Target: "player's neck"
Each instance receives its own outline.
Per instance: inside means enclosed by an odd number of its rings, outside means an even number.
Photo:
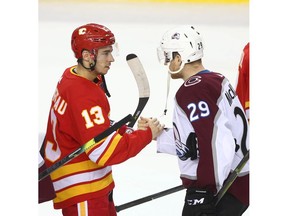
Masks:
[[[185,82],[189,77],[190,77],[196,74],[201,71],[205,70],[204,66],[201,64],[186,64],[184,68],[183,69],[183,77],[182,77]]]
[[[77,74],[78,75],[87,79],[91,81],[93,81],[96,77],[97,79],[97,74],[95,70],[93,71],[88,70],[81,66],[82,65],[77,65],[77,68],[76,66],[75,71]]]

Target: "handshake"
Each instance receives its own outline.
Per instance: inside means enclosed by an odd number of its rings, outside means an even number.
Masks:
[[[155,139],[160,135],[164,128],[164,125],[160,124],[159,120],[156,118],[150,118],[140,117],[140,118],[137,123],[137,129],[140,130],[147,130],[148,126],[151,129],[152,137],[153,140],[157,140]],[[131,134],[134,130],[126,125],[124,125],[118,129],[118,133],[122,135],[125,133]],[[110,126],[112,126],[115,122],[112,120],[110,120]]]
[[[165,125],[161,124],[157,118],[150,118],[140,117],[137,123],[138,130],[147,130],[148,127],[150,127],[152,134],[152,139],[155,140],[161,134],[163,130]]]

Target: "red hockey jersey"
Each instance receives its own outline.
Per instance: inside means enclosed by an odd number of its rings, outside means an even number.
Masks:
[[[251,44],[247,43],[243,50],[243,53],[242,53],[240,62],[238,68],[238,77],[236,89],[236,94],[237,92],[240,101],[244,109],[247,116],[248,120],[250,119],[250,95],[249,97],[250,90],[249,85],[250,85],[249,81],[250,71],[250,62],[249,64],[250,57],[249,55],[250,45]]]
[[[229,174],[239,163],[249,148],[249,125],[240,102],[234,89],[227,79],[221,74],[208,71],[203,71],[187,79],[176,93],[173,120],[173,128],[164,131],[157,139],[157,147],[158,152],[170,153],[178,156],[178,161],[183,185],[187,187],[202,188],[212,191],[216,194],[222,187]],[[238,178],[230,188],[230,192],[241,201],[247,205],[249,202],[249,161],[242,170]],[[194,150],[191,158],[184,157],[187,150],[187,142],[193,143]]]
[[[110,118],[109,120],[110,107],[109,103],[104,92],[99,85],[80,76],[73,72],[74,66],[65,70],[57,85],[52,101],[47,126],[45,148],[45,162],[48,167],[60,160],[77,149],[91,139],[110,127]],[[80,155],[50,174],[57,197],[53,200],[55,209],[63,208],[79,202],[108,194],[114,188],[111,165],[120,163],[134,156],[150,142],[152,138],[151,129],[144,130],[137,130],[129,134],[124,133],[123,136],[115,132],[95,145],[84,153]]]

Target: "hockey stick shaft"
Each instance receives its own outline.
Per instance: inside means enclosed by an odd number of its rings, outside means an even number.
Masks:
[[[126,56],[126,60],[132,72],[137,83],[138,90],[139,94],[139,99],[137,107],[133,115],[133,119],[128,125],[128,127],[133,127],[147,103],[150,96],[150,88],[148,80],[144,69],[142,64],[139,59],[135,54],[130,54]]]
[[[130,121],[134,119],[133,118],[131,114],[128,115],[119,121],[114,124],[106,130],[101,133],[86,143],[70,154],[66,156],[59,161],[55,163],[51,166],[49,167],[39,174],[39,178],[38,180],[40,181],[46,177],[54,171],[63,165],[67,163],[84,152],[88,149],[92,147],[97,143],[111,134],[125,124]]]
[[[142,198],[117,206],[115,206],[117,212],[120,212],[122,210],[133,207],[134,206],[139,205],[146,202],[151,201],[158,198],[177,192],[185,188],[181,185],[178,186],[156,193]]]
[[[131,128],[133,127],[139,117],[147,102],[149,98],[139,98],[139,100],[137,108],[134,113],[133,116],[133,120],[131,121],[130,122],[127,126]]]
[[[237,166],[227,179],[222,187],[219,191],[216,197],[216,200],[215,205],[217,205],[228,190],[238,176],[241,171],[246,164],[249,159],[249,149]]]

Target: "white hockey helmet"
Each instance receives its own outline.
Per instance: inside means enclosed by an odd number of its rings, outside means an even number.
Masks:
[[[186,25],[178,27],[169,30],[164,34],[160,43],[160,48],[159,46],[157,50],[158,58],[159,62],[167,65],[172,60],[174,52],[178,52],[181,56],[182,60],[182,69],[184,66],[184,64],[192,62],[202,58],[203,56],[203,45],[202,38],[199,32],[197,32],[193,26],[189,25]]]

